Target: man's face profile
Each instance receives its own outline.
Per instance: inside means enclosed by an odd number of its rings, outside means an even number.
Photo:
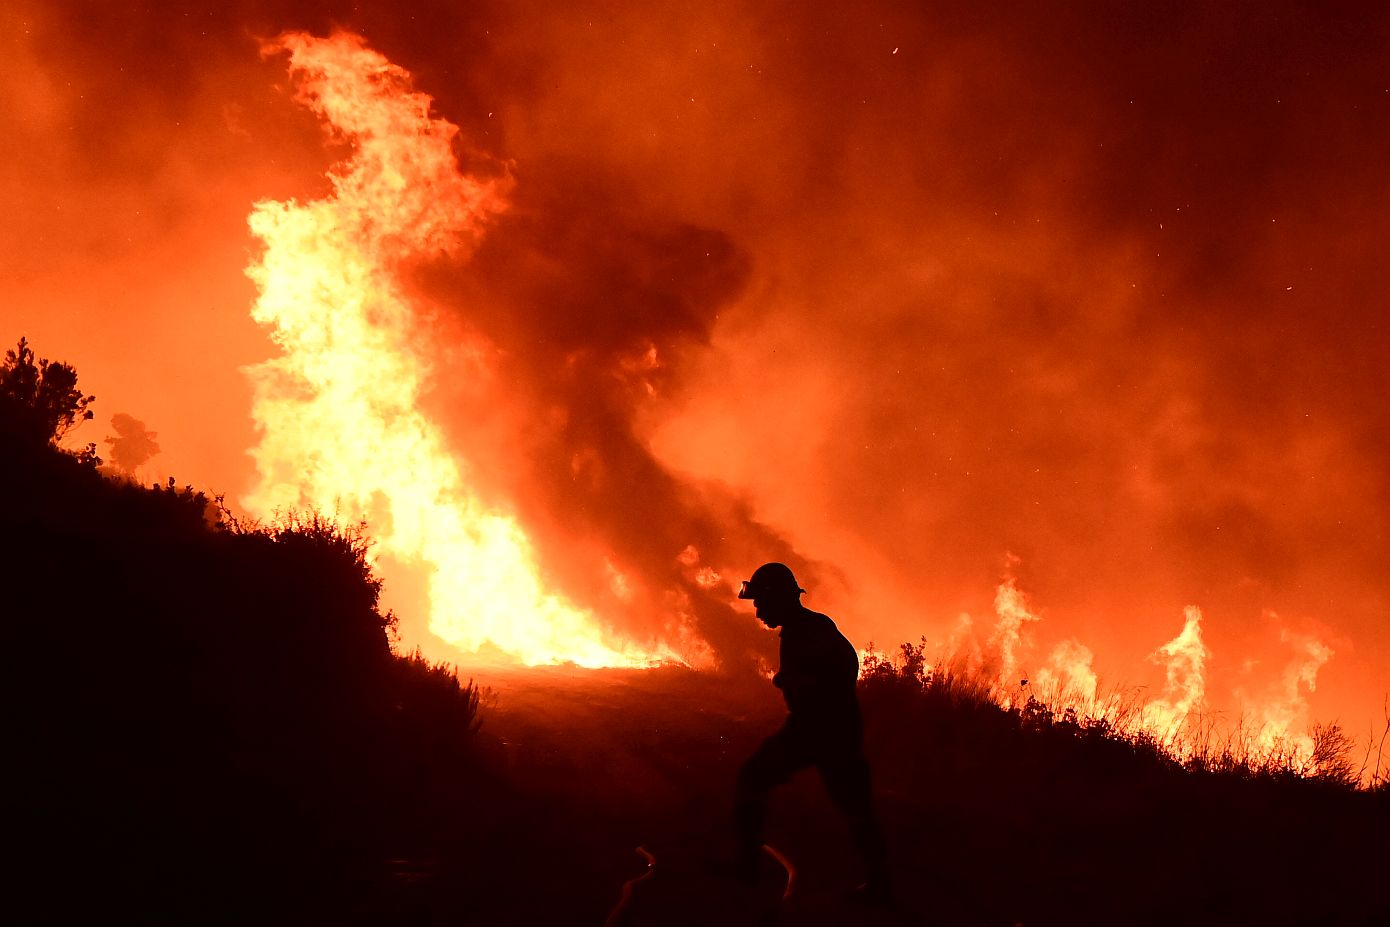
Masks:
[[[756,616],[769,628],[776,628],[782,625],[789,610],[790,601],[785,597],[772,595],[759,595],[754,598],[754,603]]]

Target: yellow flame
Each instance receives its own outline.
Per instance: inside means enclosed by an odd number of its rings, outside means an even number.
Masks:
[[[1173,740],[1177,738],[1193,712],[1200,708],[1205,694],[1205,663],[1209,653],[1202,640],[1201,628],[1202,612],[1197,606],[1187,606],[1184,610],[1184,626],[1179,635],[1156,650],[1149,659],[1164,666],[1166,679],[1163,695],[1144,706],[1142,715],[1145,726],[1167,740]]]
[[[1047,698],[1064,702],[1074,706],[1092,706],[1095,702],[1097,687],[1097,677],[1092,667],[1093,654],[1089,648],[1073,639],[1060,642],[1054,649],[1048,664],[1036,673],[1037,687]]]
[[[981,646],[969,615],[962,615],[946,649],[960,660],[962,671],[986,679],[991,698],[1001,707],[1012,708],[1026,692],[1055,712],[1072,711],[1079,718],[1102,719],[1125,731],[1149,733],[1176,756],[1186,758],[1211,748],[1210,735],[1218,732],[1218,719],[1203,714],[1207,692],[1207,664],[1211,656],[1202,635],[1203,612],[1196,606],[1185,607],[1183,628],[1177,636],[1154,651],[1148,659],[1164,668],[1165,680],[1161,694],[1144,703],[1119,690],[1101,696],[1091,650],[1073,638],[1055,645],[1047,661],[1024,683],[1018,655],[1030,647],[1029,626],[1041,620],[1015,578],[1011,568],[996,589],[994,604],[997,620],[985,647]],[[1277,681],[1261,699],[1239,689],[1234,692],[1245,708],[1229,743],[1243,743],[1254,759],[1306,761],[1314,756],[1314,740],[1304,729],[1308,708],[1306,694],[1315,691],[1319,670],[1334,656],[1334,650],[1313,636],[1283,628],[1279,638],[1295,651]]]
[[[1022,630],[1025,624],[1041,620],[1041,616],[1033,611],[1026,596],[1018,586],[1015,577],[1010,574],[996,588],[994,606],[998,621],[988,643],[989,650],[998,655],[999,668],[994,688],[995,694],[1006,706],[1012,702],[1010,694],[1021,681],[1016,678],[1018,671],[1018,650],[1022,642]]]
[[[1307,758],[1313,756],[1314,740],[1301,728],[1307,719],[1307,704],[1304,692],[1315,692],[1318,672],[1334,655],[1333,649],[1311,635],[1297,633],[1283,627],[1280,631],[1281,642],[1292,645],[1294,654],[1285,667],[1275,688],[1266,698],[1249,704],[1246,709],[1253,722],[1258,746],[1267,751],[1285,751],[1295,757]],[[1277,614],[1266,612],[1268,618],[1277,619]]]
[[[306,507],[366,515],[380,554],[429,570],[430,630],[465,652],[490,644],[525,663],[570,661],[587,666],[644,664],[673,655],[664,647],[648,649],[608,640],[594,617],[544,589],[527,536],[512,518],[489,507],[469,489],[461,461],[448,451],[439,428],[417,408],[431,372],[416,311],[400,286],[398,273],[409,261],[439,253],[459,254],[478,239],[489,216],[505,208],[505,181],[482,181],[460,172],[452,147],[457,127],[431,114],[431,97],[412,90],[409,74],[347,33],[323,39],[296,32],[279,38],[267,51],[287,53],[300,98],[352,152],[329,172],[332,194],[313,202],[258,202],[249,219],[250,230],[264,243],[264,252],[247,272],[260,291],[252,312],[284,353],[247,371],[254,389],[253,414],[262,436],[253,453],[260,482],[241,502],[255,515]]]

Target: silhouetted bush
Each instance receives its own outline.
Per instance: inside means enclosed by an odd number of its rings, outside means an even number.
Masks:
[[[77,387],[77,371],[70,365],[37,357],[25,338],[21,336],[16,348],[7,351],[0,365],[0,432],[10,441],[31,446],[58,445],[73,428],[94,417],[89,407],[96,399],[91,395],[84,395]],[[86,463],[99,464],[93,443],[76,455]]]

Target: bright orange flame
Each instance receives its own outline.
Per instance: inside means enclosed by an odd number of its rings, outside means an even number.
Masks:
[[[1196,606],[1185,607],[1182,631],[1151,654],[1149,660],[1163,667],[1166,679],[1160,695],[1146,702],[1132,702],[1132,693],[1099,694],[1091,649],[1071,638],[1055,645],[1046,663],[1024,684],[1020,655],[1031,649],[1028,628],[1042,620],[1013,576],[1013,560],[1008,572],[995,590],[995,626],[983,647],[974,634],[971,618],[963,614],[957,631],[947,642],[948,649],[964,659],[963,670],[984,676],[993,699],[1003,707],[1013,706],[1026,685],[1034,697],[1056,710],[1073,709],[1080,716],[1109,720],[1127,729],[1147,732],[1177,753],[1203,748],[1207,732],[1194,729],[1205,705],[1209,651],[1202,636],[1202,610]],[[1250,748],[1263,755],[1310,758],[1314,749],[1312,738],[1298,726],[1306,722],[1307,704],[1303,693],[1315,691],[1317,672],[1333,655],[1332,649],[1314,637],[1282,629],[1280,637],[1296,651],[1277,684],[1263,699],[1240,693],[1245,712],[1238,724]]]
[[[1184,610],[1184,626],[1179,635],[1156,650],[1149,659],[1165,667],[1166,680],[1163,695],[1144,706],[1142,720],[1145,726],[1169,742],[1177,739],[1194,711],[1200,709],[1205,692],[1205,663],[1209,653],[1202,640],[1201,628],[1202,612],[1197,606],[1187,606]]]
[[[1014,576],[1008,575],[996,589],[994,605],[998,621],[987,646],[998,656],[999,666],[994,692],[1007,704],[1009,700],[1007,693],[1012,691],[1017,682],[1018,652],[1022,637],[1022,630],[1025,624],[1038,621],[1042,618],[1033,611],[1025,595],[1018,587]]]
[[[410,75],[347,33],[321,39],[297,32],[280,37],[267,51],[288,52],[300,99],[352,148],[349,156],[329,172],[332,194],[310,202],[260,202],[248,222],[266,250],[247,272],[261,292],[252,312],[284,354],[247,370],[254,387],[253,414],[262,434],[254,453],[260,482],[241,502],[259,516],[304,506],[365,516],[382,555],[429,570],[430,631],[466,652],[489,644],[525,663],[571,661],[584,666],[639,665],[674,656],[666,647],[647,648],[608,639],[594,616],[544,589],[527,537],[513,518],[490,507],[470,491],[462,463],[446,449],[440,430],[417,406],[431,372],[416,313],[398,281],[398,271],[410,260],[439,253],[458,255],[478,239],[489,216],[505,208],[503,183],[462,175],[451,146],[458,128],[431,114],[431,97],[411,90]]]
[[[1082,706],[1093,704],[1096,698],[1097,676],[1092,667],[1093,654],[1090,649],[1078,641],[1069,639],[1061,642],[1054,648],[1048,664],[1036,673],[1037,687],[1048,698]]]
[[[1237,689],[1244,712],[1228,726],[1206,710],[1208,649],[1202,634],[1203,612],[1196,606],[1185,607],[1183,630],[1148,656],[1150,661],[1164,668],[1165,680],[1161,694],[1147,702],[1137,697],[1140,689],[1099,694],[1092,650],[1073,638],[1059,642],[1030,679],[1023,670],[1024,657],[1033,647],[1030,629],[1042,620],[1013,575],[1014,559],[1010,558],[1010,570],[996,588],[994,604],[996,624],[982,645],[970,616],[964,613],[926,674],[945,672],[960,674],[982,683],[990,699],[1002,708],[1015,709],[1022,700],[1076,720],[1102,721],[1123,734],[1148,736],[1180,760],[1217,756],[1224,735],[1226,757],[1258,764],[1266,762],[1308,770],[1321,765],[1314,738],[1306,730],[1308,707],[1305,694],[1315,691],[1319,670],[1335,655],[1333,649],[1312,635],[1281,628],[1280,639],[1295,650],[1277,682],[1259,699]],[[860,655],[867,667],[884,658],[872,646]],[[907,670],[912,662],[906,647],[903,655],[890,661]]]
[[[1184,608],[1184,625],[1178,635],[1154,651],[1148,659],[1164,668],[1165,682],[1160,696],[1135,705],[1124,692],[1099,697],[1091,649],[1072,639],[1056,644],[1046,664],[1034,674],[1030,687],[1034,696],[1055,710],[1074,709],[1078,716],[1106,719],[1126,729],[1147,732],[1180,756],[1211,746],[1204,739],[1212,732],[1195,729],[1205,707],[1208,661],[1211,655],[1202,637],[1203,613],[1196,605]],[[1307,723],[1306,693],[1315,691],[1318,672],[1332,657],[1335,651],[1315,637],[1282,628],[1279,638],[1295,650],[1277,682],[1262,698],[1238,691],[1244,712],[1232,734],[1240,737],[1253,755],[1306,761],[1314,756],[1314,739],[1301,727]],[[961,630],[968,638],[953,637],[949,645],[959,654],[965,647],[968,671],[986,674],[993,699],[1005,708],[1014,705],[1019,692],[1019,654],[1030,647],[1026,627],[1041,620],[1013,575],[1011,569],[995,590],[996,625],[983,649],[971,635],[970,616],[962,616]]]
[[[1315,692],[1318,672],[1334,655],[1334,651],[1324,643],[1307,634],[1297,634],[1284,627],[1279,633],[1282,643],[1293,645],[1294,654],[1284,669],[1274,690],[1262,699],[1246,700],[1246,715],[1254,721],[1258,746],[1266,751],[1284,751],[1296,757],[1310,758],[1314,750],[1313,738],[1299,727],[1307,722],[1307,705],[1304,692]],[[1278,618],[1272,613],[1266,613],[1269,618]]]

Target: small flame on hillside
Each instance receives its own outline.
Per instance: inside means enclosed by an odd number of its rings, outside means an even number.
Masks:
[[[1203,642],[1201,631],[1202,612],[1197,606],[1187,606],[1184,610],[1184,626],[1176,637],[1159,648],[1151,655],[1150,660],[1164,666],[1166,679],[1162,695],[1144,706],[1142,717],[1145,726],[1170,740],[1177,736],[1192,714],[1202,706],[1206,683],[1205,666],[1209,653]]]
[[[975,633],[972,617],[962,614],[957,633],[944,642],[948,656],[942,665],[961,670],[983,682],[991,700],[1005,708],[1016,708],[1033,700],[1055,712],[1072,712],[1078,718],[1101,719],[1121,730],[1148,735],[1178,756],[1207,747],[1213,721],[1207,706],[1207,667],[1212,655],[1202,636],[1203,612],[1196,606],[1186,606],[1180,633],[1150,653],[1149,661],[1164,669],[1163,687],[1155,697],[1145,700],[1140,689],[1100,694],[1091,649],[1072,638],[1056,644],[1045,661],[1033,668],[1031,678],[1025,670],[1033,643],[1028,629],[1043,621],[1013,574],[1017,561],[1010,557],[1008,571],[995,589],[995,626],[982,644]],[[1235,694],[1244,711],[1226,735],[1253,755],[1308,762],[1314,757],[1314,740],[1301,729],[1307,722],[1306,693],[1315,691],[1318,672],[1335,652],[1316,637],[1281,628],[1280,640],[1295,651],[1274,685],[1260,696],[1239,689]],[[882,659],[869,647],[867,665]]]
[[[1035,613],[1011,572],[996,589],[994,606],[998,621],[987,645],[988,650],[998,655],[999,665],[997,674],[1002,683],[996,683],[995,690],[997,697],[1007,703],[1010,698],[1007,694],[1009,682],[1018,675],[1018,654],[1024,627],[1027,623],[1039,621],[1041,617]]]
[[[1277,681],[1262,699],[1240,691],[1237,695],[1246,705],[1246,713],[1255,722],[1260,747],[1267,750],[1284,749],[1303,755],[1312,755],[1314,748],[1313,738],[1305,732],[1307,706],[1305,693],[1315,692],[1318,672],[1334,655],[1333,649],[1311,635],[1295,633],[1287,628],[1281,628],[1280,641],[1292,647],[1293,654]],[[1265,616],[1276,621],[1278,616],[1268,611]]]

